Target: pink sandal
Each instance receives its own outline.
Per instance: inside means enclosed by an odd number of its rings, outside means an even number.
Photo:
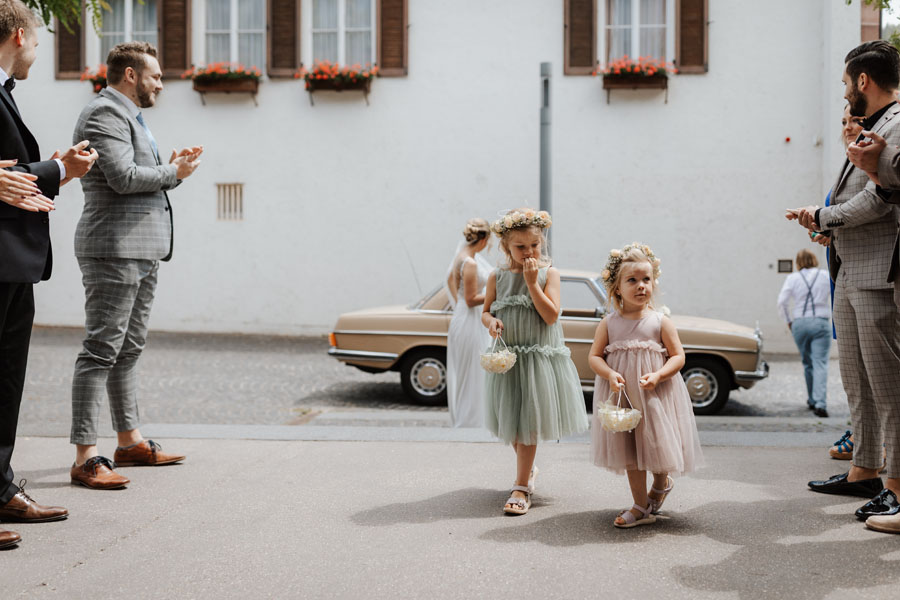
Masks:
[[[656,515],[659,513],[664,502],[668,495],[672,490],[674,486],[674,480],[669,476],[667,476],[667,486],[663,491],[651,486],[651,491],[660,496],[656,499],[650,498],[648,495],[649,504],[652,514]]]
[[[637,519],[631,511],[632,510],[627,509],[619,513],[618,517],[620,517],[625,521],[622,525],[614,520],[614,526],[618,528],[628,528],[655,523],[656,518],[651,511],[651,505],[645,508],[643,508],[636,504],[633,504],[632,508],[637,510],[644,515]]]

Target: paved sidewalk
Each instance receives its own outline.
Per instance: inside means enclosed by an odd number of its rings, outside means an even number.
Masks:
[[[430,600],[465,598],[743,598],[895,598],[900,577],[900,537],[869,532],[851,516],[863,499],[817,495],[806,490],[805,479],[840,472],[847,464],[828,459],[823,448],[705,447],[708,467],[695,476],[679,479],[665,507],[668,518],[654,525],[618,531],[611,523],[617,511],[631,505],[625,479],[591,466],[586,443],[543,444],[538,451],[539,476],[535,507],[525,517],[503,517],[500,512],[514,466],[510,448],[491,443],[409,442],[256,441],[244,439],[159,439],[167,450],[185,451],[190,458],[181,466],[121,469],[134,483],[126,490],[105,492],[70,486],[67,473],[72,451],[66,438],[20,437],[15,458],[17,472],[38,501],[66,505],[72,516],[64,522],[9,526],[23,534],[21,547],[0,553],[4,598],[422,598]],[[110,453],[115,440],[102,439],[100,449]]]

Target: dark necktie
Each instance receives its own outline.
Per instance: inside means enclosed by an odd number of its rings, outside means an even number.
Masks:
[[[4,88],[7,92],[11,94],[16,85],[16,81],[13,77],[9,77],[4,84]]]

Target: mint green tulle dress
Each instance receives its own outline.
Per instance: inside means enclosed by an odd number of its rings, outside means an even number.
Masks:
[[[564,337],[560,323],[546,324],[535,308],[522,273],[516,273],[500,268],[496,272],[496,299],[490,307],[491,313],[503,322],[503,339],[517,356],[516,364],[504,374],[486,373],[486,426],[496,436],[507,443],[519,442],[534,446],[539,440],[556,440],[568,435],[586,431],[588,427],[584,398],[576,368],[564,343]],[[547,267],[539,269],[538,282],[542,288],[547,282]]]

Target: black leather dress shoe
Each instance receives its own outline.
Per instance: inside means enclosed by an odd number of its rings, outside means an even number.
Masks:
[[[875,497],[856,511],[855,516],[859,519],[864,521],[871,516],[892,516],[900,513],[900,504],[896,495],[891,491],[885,488]]]
[[[830,477],[829,479],[822,481],[811,481],[807,483],[811,490],[822,493],[856,496],[868,498],[874,498],[884,487],[881,478],[875,478],[851,482],[847,481],[849,472]]]
[[[829,416],[828,412],[827,412],[826,408],[822,407],[815,407],[813,410],[815,416],[823,418],[828,418]]]

